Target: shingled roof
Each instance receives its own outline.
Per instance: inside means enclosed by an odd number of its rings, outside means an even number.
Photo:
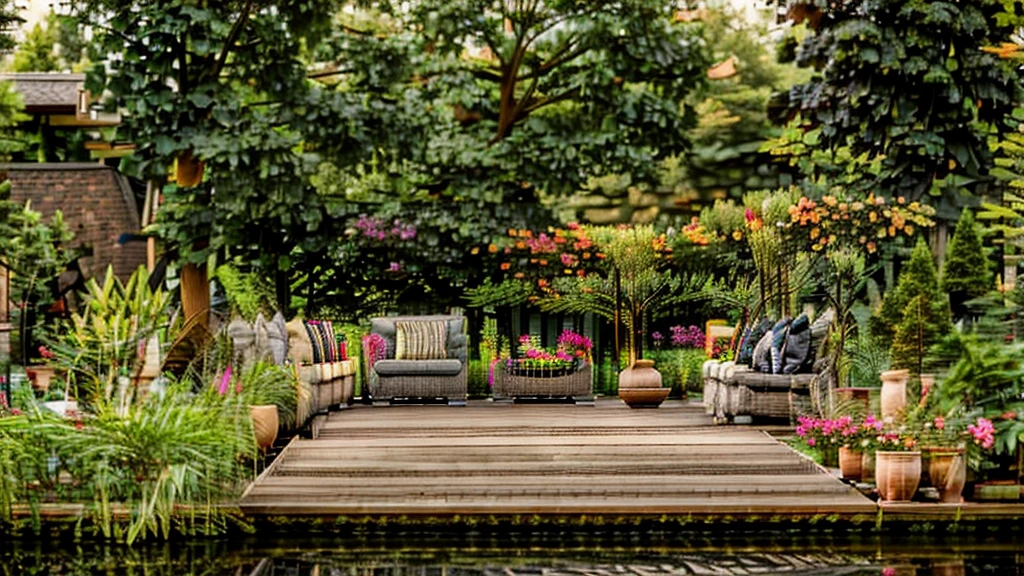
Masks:
[[[74,114],[78,106],[80,90],[84,89],[85,74],[75,73],[33,73],[6,73],[0,74],[0,80],[7,80],[13,82],[17,91],[22,95],[27,113],[53,113]]]

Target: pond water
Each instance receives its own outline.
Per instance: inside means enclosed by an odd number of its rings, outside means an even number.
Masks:
[[[698,536],[656,540],[642,534],[562,535],[549,538],[456,537],[419,533],[406,533],[368,537],[229,539],[182,543],[147,544],[130,547],[44,541],[0,541],[0,576],[70,575],[223,576],[720,576],[778,574],[806,576],[927,575],[1024,575],[1024,542],[1012,530],[992,537],[951,535],[896,539],[891,536],[850,539],[776,535],[763,537]]]

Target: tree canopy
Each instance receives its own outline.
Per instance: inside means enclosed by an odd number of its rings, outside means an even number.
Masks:
[[[789,3],[791,17],[806,22],[811,31],[797,50],[798,62],[817,71],[811,80],[790,90],[790,111],[797,116],[797,130],[784,140],[790,151],[803,158],[805,170],[812,177],[830,176],[832,184],[845,183],[888,195],[916,199],[930,193],[935,195],[961,188],[980,192],[993,163],[987,140],[990,133],[1002,129],[1002,121],[1020,95],[1019,75],[1014,67],[980,48],[1005,41],[1014,31],[1011,15],[1021,10],[1017,4],[1000,0],[908,2],[904,0],[858,0],[836,3],[793,0]],[[957,214],[946,211],[945,218]]]

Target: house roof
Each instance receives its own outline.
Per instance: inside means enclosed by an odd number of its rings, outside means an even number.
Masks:
[[[85,74],[77,73],[32,73],[0,73],[0,80],[7,80],[13,82],[17,91],[22,95],[27,113],[67,113],[74,114],[78,107],[80,90],[84,90]]]

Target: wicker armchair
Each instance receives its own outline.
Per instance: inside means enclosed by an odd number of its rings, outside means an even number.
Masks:
[[[548,398],[573,398],[577,404],[586,403],[593,404],[592,366],[589,362],[560,376],[543,370],[510,371],[504,362],[497,362],[494,367],[493,397],[497,400],[513,399],[519,397]]]
[[[465,330],[465,318],[456,316],[415,316],[403,317],[372,318],[371,323],[371,332],[381,335],[387,344],[387,353],[385,359],[376,361],[368,370],[369,393],[375,404],[388,403],[395,398],[446,399],[450,405],[465,405],[468,391],[467,347]],[[445,357],[432,359],[396,359],[396,322],[422,322],[445,321],[444,344]]]

